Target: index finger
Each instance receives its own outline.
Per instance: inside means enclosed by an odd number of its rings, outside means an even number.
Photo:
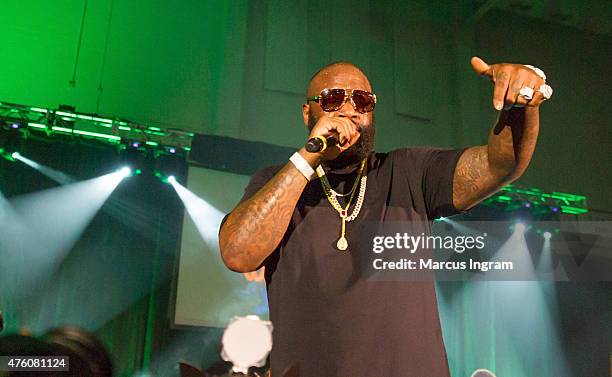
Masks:
[[[481,58],[474,56],[471,60],[471,64],[473,69],[477,74],[488,77],[492,79],[493,77],[493,73],[491,67],[485,62]]]

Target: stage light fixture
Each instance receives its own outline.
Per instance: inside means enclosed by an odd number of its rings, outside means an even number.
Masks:
[[[125,166],[129,166],[133,171],[135,175],[139,175],[142,171],[146,169],[148,165],[147,159],[149,154],[143,149],[139,149],[140,143],[132,140],[121,146],[119,153],[120,159],[120,163]]]
[[[165,182],[169,182],[167,177],[176,176],[181,170],[181,166],[183,159],[177,155],[172,155],[159,155],[155,160],[155,169],[156,175]]]
[[[13,152],[11,155],[11,156],[13,159],[17,159],[21,156],[19,152]]]
[[[158,178],[162,183],[168,183],[168,177],[161,173],[161,172],[156,170],[154,173],[154,176]]]
[[[127,177],[128,176],[132,173],[132,169],[128,166],[123,166],[119,171],[123,177]]]
[[[12,154],[20,149],[21,143],[22,135],[26,135],[27,130],[21,128],[21,123],[13,120],[9,120],[7,121],[2,121],[0,125],[0,152],[3,158],[13,162],[15,160],[12,156]]]
[[[166,175],[162,173],[159,171],[155,171],[154,175],[163,183],[174,185],[174,184],[179,183],[174,175]]]
[[[1,157],[11,162],[15,162],[15,158],[13,157],[14,153],[4,148],[0,148],[0,157]]]
[[[543,235],[544,239],[549,240],[551,239],[552,235],[550,232],[547,231],[543,233]]]

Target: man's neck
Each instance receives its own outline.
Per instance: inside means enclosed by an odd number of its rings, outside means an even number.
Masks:
[[[357,170],[360,166],[362,159],[357,159],[356,157],[348,161],[342,159],[338,159],[327,161],[322,162],[323,169],[326,173],[337,174],[348,174],[352,173]]]

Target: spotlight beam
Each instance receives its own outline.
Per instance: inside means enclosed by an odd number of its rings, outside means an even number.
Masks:
[[[29,159],[22,155],[18,152],[14,152],[11,156],[16,160],[20,161],[38,171],[49,178],[58,183],[64,185],[76,182],[74,178],[64,173],[41,164]]]
[[[3,227],[2,241],[7,243],[3,249],[3,270],[10,271],[12,274],[0,274],[0,285],[8,291],[19,292],[19,295],[24,296],[37,287],[41,280],[49,276],[57,265],[62,261],[107,199],[124,177],[119,171],[100,177],[18,197],[10,201],[15,215],[8,221],[10,226]],[[9,279],[7,275],[12,275],[15,279]]]
[[[205,201],[177,182],[175,176],[170,176],[167,181],[172,185],[184,204],[187,211],[197,228],[200,234],[208,244],[217,247],[218,243],[218,236],[217,232],[224,214],[216,208]]]

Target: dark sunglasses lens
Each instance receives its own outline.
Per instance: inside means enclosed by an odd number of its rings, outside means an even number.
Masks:
[[[345,93],[343,89],[330,89],[322,91],[319,103],[321,107],[324,111],[335,111],[339,109],[344,103]]]
[[[355,90],[353,93],[352,98],[356,108],[356,110],[362,113],[366,113],[371,111],[374,109],[375,103],[374,95],[365,91]]]

